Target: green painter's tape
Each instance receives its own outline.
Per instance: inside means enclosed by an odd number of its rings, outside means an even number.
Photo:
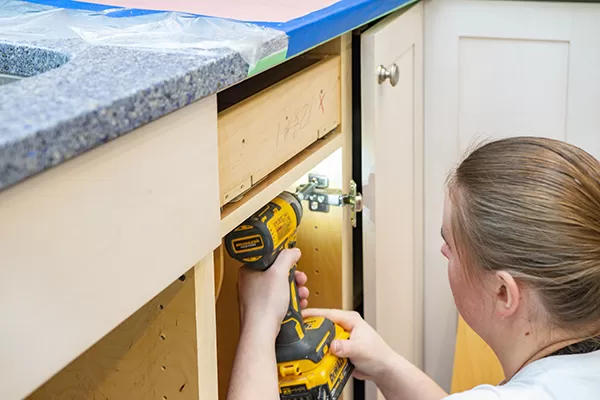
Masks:
[[[285,61],[287,53],[287,48],[280,51],[281,52],[274,53],[258,61],[254,67],[254,68],[250,69],[248,73],[248,77],[252,76],[270,68]]]

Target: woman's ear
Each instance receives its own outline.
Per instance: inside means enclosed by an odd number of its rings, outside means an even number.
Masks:
[[[521,295],[519,286],[511,274],[506,271],[499,271],[495,273],[494,285],[495,289],[495,301],[496,305],[495,309],[496,315],[503,319],[512,316],[516,311],[519,305]]]

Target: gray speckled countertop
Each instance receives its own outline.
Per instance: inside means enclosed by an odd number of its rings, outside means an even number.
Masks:
[[[140,14],[134,19],[132,10],[96,5],[80,8],[89,3],[70,1],[78,7],[63,10],[52,6],[55,2],[47,0],[0,0],[0,73],[23,75],[28,78],[0,86],[0,191],[27,178],[125,134],[168,113],[244,80],[252,72],[266,68],[393,11],[411,4],[417,0],[339,0],[330,6],[284,23],[255,22],[251,23],[176,13]]]
[[[196,51],[189,49],[156,51],[126,47],[91,45],[78,38],[36,41],[26,40],[6,40],[0,34],[0,73],[16,74],[30,77],[0,86],[0,190],[127,133],[144,124],[240,81],[247,77],[249,65],[236,51],[226,49]],[[263,44],[265,54],[285,48],[288,38],[283,34]]]

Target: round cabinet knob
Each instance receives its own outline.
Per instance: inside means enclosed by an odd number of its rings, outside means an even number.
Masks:
[[[396,63],[387,68],[382,65],[378,67],[378,81],[380,85],[388,79],[389,79],[391,86],[394,87],[396,86],[399,80],[399,69]]]

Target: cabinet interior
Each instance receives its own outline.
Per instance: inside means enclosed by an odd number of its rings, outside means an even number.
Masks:
[[[297,247],[303,252],[297,268],[308,275],[307,286],[310,292],[309,307],[328,308],[343,308],[343,269],[342,256],[343,208],[331,206],[329,212],[314,212],[309,210],[307,203],[303,202],[303,217],[298,230]],[[216,312],[217,324],[218,375],[220,398],[225,398],[231,374],[231,369],[240,333],[237,293],[237,272],[242,264],[232,259],[222,247],[215,252],[215,285],[217,292]],[[330,188],[340,188],[342,183],[342,149],[338,149],[314,168],[310,172],[329,177]],[[308,173],[304,175],[286,189],[293,193],[297,186],[308,181]]]

